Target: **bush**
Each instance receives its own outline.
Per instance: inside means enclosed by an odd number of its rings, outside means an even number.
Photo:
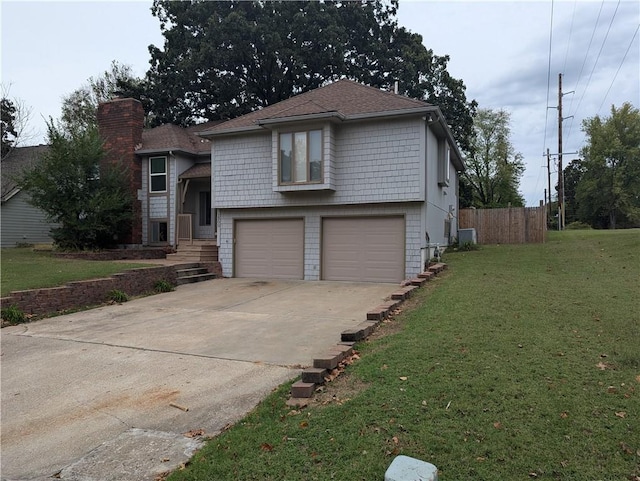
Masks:
[[[109,300],[116,303],[123,303],[128,301],[129,297],[125,292],[115,289],[108,293]]]
[[[174,290],[174,286],[169,282],[165,280],[159,280],[154,283],[154,291],[158,293],[169,292]]]
[[[458,250],[463,251],[472,251],[479,250],[479,245],[470,241],[467,241],[459,245]]]
[[[588,224],[579,221],[575,221],[565,226],[566,231],[567,230],[589,230],[593,228]]]
[[[27,322],[27,318],[23,311],[15,305],[12,305],[8,307],[1,310],[1,314],[2,320],[6,321],[11,325],[15,325]]]

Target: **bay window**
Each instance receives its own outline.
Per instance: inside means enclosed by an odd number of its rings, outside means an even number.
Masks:
[[[311,131],[279,133],[279,184],[291,184],[314,183],[322,182],[322,130],[309,130]]]

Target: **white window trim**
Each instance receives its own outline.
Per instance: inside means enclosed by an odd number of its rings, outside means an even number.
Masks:
[[[148,167],[149,173],[149,193],[155,194],[160,193],[166,193],[168,190],[168,160],[166,156],[156,156],[154,157],[149,157]],[[163,159],[164,161],[165,168],[163,173],[152,173],[151,163],[155,159]],[[153,190],[153,183],[152,181],[153,177],[159,177],[164,175],[165,179],[165,190]]]

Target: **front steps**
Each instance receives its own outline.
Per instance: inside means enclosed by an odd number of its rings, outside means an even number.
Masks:
[[[218,276],[214,273],[209,272],[207,268],[202,266],[198,263],[190,263],[177,265],[175,267],[177,275],[177,285],[182,285],[190,283],[195,283],[217,278]]]
[[[166,258],[173,261],[188,262],[198,262],[211,263],[218,262],[218,248],[215,243],[215,239],[210,239],[202,240],[194,239],[191,244],[179,244],[175,254],[168,254]]]

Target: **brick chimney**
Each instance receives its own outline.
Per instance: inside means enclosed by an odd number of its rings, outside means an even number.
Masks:
[[[106,155],[102,162],[113,164],[122,163],[126,168],[130,187],[134,201],[133,211],[134,215],[131,233],[124,239],[120,239],[118,243],[137,245],[142,245],[142,229],[141,206],[138,193],[142,186],[142,174],[141,161],[135,154],[136,147],[141,146],[144,118],[144,110],[140,102],[131,98],[117,98],[98,105],[97,119],[99,132],[104,142]]]

